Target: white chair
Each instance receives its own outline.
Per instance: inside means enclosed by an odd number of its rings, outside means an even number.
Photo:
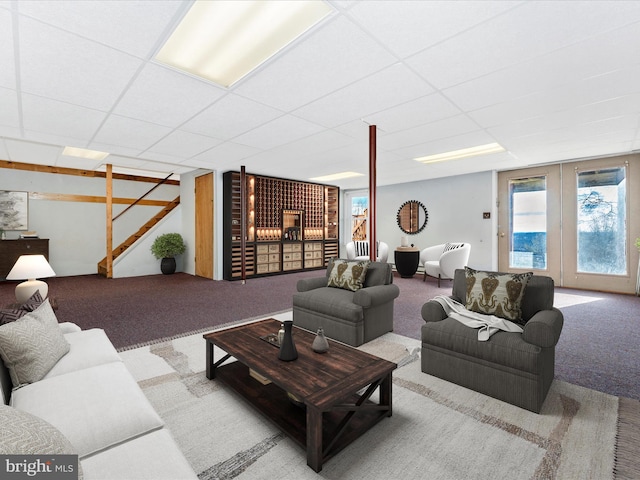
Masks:
[[[352,260],[369,260],[369,241],[353,241],[346,244],[347,259]],[[389,249],[388,245],[384,242],[378,241],[376,261],[386,263],[387,261]]]
[[[466,266],[469,258],[471,246],[467,243],[447,243],[437,245],[423,249],[420,255],[420,263],[424,268],[424,274],[423,281],[426,281],[427,275],[438,278],[438,287],[440,287],[440,279],[453,279],[456,269],[463,268]]]

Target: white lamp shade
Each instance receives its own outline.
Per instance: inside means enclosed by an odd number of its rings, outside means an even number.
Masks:
[[[56,275],[44,256],[45,255],[24,255],[20,256],[9,273],[6,277],[7,280],[21,280],[52,277]]]
[[[15,290],[16,298],[19,303],[24,303],[38,290],[42,297],[46,298],[48,294],[48,286],[45,282],[35,279],[40,278],[54,277],[55,273],[43,255],[21,255],[7,276],[6,280],[28,280],[17,285]]]

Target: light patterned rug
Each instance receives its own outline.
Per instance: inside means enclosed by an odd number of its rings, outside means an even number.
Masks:
[[[420,369],[418,340],[388,334],[360,348],[400,364],[394,375],[392,417],[385,419],[325,464],[318,475],[307,466],[305,451],[289,439],[260,414],[218,382],[207,380],[205,374],[205,342],[200,332],[191,335],[121,352],[121,356],[168,427],[201,479],[364,479],[497,479],[587,479],[632,478],[637,471],[636,444],[628,444],[625,437],[637,435],[638,404],[631,402],[626,429],[618,429],[619,398],[559,381],[554,381],[540,416],[516,407],[422,373]],[[223,352],[215,350],[215,359],[220,358]]]

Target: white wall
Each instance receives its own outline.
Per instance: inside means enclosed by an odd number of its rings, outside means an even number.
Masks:
[[[49,238],[49,261],[58,276],[97,274],[97,264],[106,254],[106,203],[59,201],[29,199],[29,229],[37,232],[40,238]],[[20,191],[106,197],[106,182],[104,178],[94,178],[8,169],[0,169],[0,190]],[[149,249],[150,245],[143,244],[137,247],[135,254],[131,251],[124,257],[120,257],[114,264],[114,275],[123,276],[144,275],[150,273],[160,273],[159,261],[154,258]],[[163,207],[138,205],[134,207],[114,222],[113,242],[114,248],[156,214]],[[138,198],[153,187],[153,183],[113,180],[113,197]],[[175,209],[169,218],[147,235],[155,238],[158,234],[173,231],[181,232],[180,211]],[[162,185],[145,198],[159,200],[172,200],[179,195],[179,187],[172,185]],[[114,216],[123,211],[127,206],[114,204],[113,209]],[[7,232],[7,238],[18,238],[20,232]],[[178,220],[178,224],[171,223]]]
[[[408,200],[417,200],[424,204],[428,212],[428,222],[426,228],[418,234],[408,235],[409,243],[421,249],[437,244],[449,242],[468,242],[472,245],[469,262],[469,266],[480,269],[497,269],[497,209],[496,205],[497,191],[497,175],[492,171],[388,186],[377,187],[377,240],[387,243],[390,249],[388,261],[393,263],[393,253],[396,247],[400,245],[400,239],[404,234],[397,225],[397,212],[401,205]],[[347,197],[353,192],[343,192],[342,217],[341,255],[345,255],[344,246],[349,240],[350,204]],[[490,212],[491,219],[483,219],[483,212]]]

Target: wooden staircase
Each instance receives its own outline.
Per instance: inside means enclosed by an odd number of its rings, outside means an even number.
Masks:
[[[362,215],[353,216],[352,231],[352,241],[366,240],[368,231],[367,222],[368,209],[366,209]]]
[[[112,252],[114,260],[123,253],[139,239],[143,236],[161,220],[177,207],[180,203],[180,197],[178,196],[173,201],[169,202],[166,206],[147,222],[136,232],[118,246],[114,248]],[[104,257],[98,264],[98,274],[107,277],[107,257]]]

